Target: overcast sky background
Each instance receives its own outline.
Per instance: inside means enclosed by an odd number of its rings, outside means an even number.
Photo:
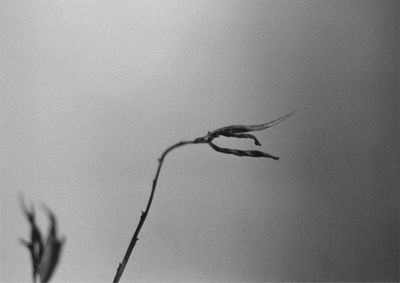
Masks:
[[[168,155],[161,174],[153,206],[122,278],[124,282],[193,281],[397,281],[399,277],[398,148],[399,110],[398,81],[398,1],[285,1],[0,1],[0,89],[1,153],[0,278],[2,282],[30,281],[31,269],[28,253],[16,240],[20,237],[28,237],[29,229],[17,203],[18,191],[33,203],[45,202],[58,216],[60,231],[68,239],[53,282],[111,282],[147,201],[158,158],[165,148],[180,140],[195,138],[221,126],[267,122],[296,109],[297,114],[282,124],[257,134],[266,152],[280,156],[281,160],[242,158],[215,152],[206,145],[186,146]],[[224,139],[220,145],[254,150],[253,142]],[[45,231],[47,223],[42,211],[38,210],[39,223]]]

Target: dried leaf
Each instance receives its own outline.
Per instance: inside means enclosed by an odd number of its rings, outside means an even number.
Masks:
[[[224,153],[227,154],[231,154],[239,156],[258,157],[263,157],[270,158],[276,160],[280,159],[279,158],[279,157],[274,156],[267,153],[255,150],[240,150],[236,149],[222,148],[218,146],[211,142],[207,143],[215,150],[218,152]]]
[[[255,145],[260,146],[261,146],[261,144],[255,136],[250,134],[222,134],[222,136],[230,137],[241,138],[249,138],[254,140]]]
[[[222,135],[227,136],[225,135],[230,135],[240,133],[263,130],[278,124],[279,123],[285,120],[294,114],[294,112],[292,112],[288,114],[272,121],[263,124],[251,125],[234,125],[220,128],[210,132],[209,135],[211,137],[216,137]]]

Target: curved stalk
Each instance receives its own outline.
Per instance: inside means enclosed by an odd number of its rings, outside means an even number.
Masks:
[[[120,262],[113,281],[114,283],[119,282],[128,261],[138,239],[139,233],[146,219],[150,209],[153,199],[158,179],[164,160],[167,154],[176,148],[189,144],[209,144],[215,151],[227,154],[232,154],[237,156],[260,157],[271,158],[277,160],[280,158],[267,153],[255,150],[242,150],[219,147],[212,142],[217,137],[222,136],[240,138],[246,138],[253,139],[256,145],[261,145],[255,136],[244,133],[255,131],[259,131],[273,126],[289,118],[294,113],[292,112],[284,116],[265,124],[253,125],[234,125],[217,129],[207,133],[207,135],[197,138],[191,141],[182,141],[175,144],[166,149],[158,160],[159,164],[152,184],[152,188],[145,211],[142,211],[139,222],[133,235],[122,262]]]
[[[193,141],[182,141],[175,144],[166,149],[158,160],[159,162],[157,170],[152,184],[152,188],[145,211],[141,212],[140,220],[133,235],[122,262],[120,262],[117,271],[113,280],[114,283],[119,282],[127,263],[134,248],[138,239],[139,233],[145,221],[150,209],[153,199],[158,180],[161,169],[166,155],[174,149],[188,144],[202,143],[197,139]]]

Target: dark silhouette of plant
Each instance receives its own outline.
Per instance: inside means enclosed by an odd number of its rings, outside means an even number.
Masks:
[[[20,201],[21,207],[28,221],[31,228],[31,234],[30,241],[20,239],[21,243],[27,248],[31,255],[32,267],[32,281],[35,283],[38,276],[41,283],[45,283],[49,281],[58,263],[65,237],[59,238],[57,236],[57,224],[55,215],[52,212],[46,205],[42,204],[42,207],[45,211],[50,222],[48,234],[45,242],[43,243],[42,234],[36,224],[34,207],[31,205],[29,210],[26,206],[22,196],[20,196]]]
[[[239,138],[247,138],[252,139],[257,146],[261,146],[261,144],[256,137],[248,132],[259,131],[269,128],[289,118],[293,113],[293,112],[267,123],[255,125],[234,125],[220,128],[207,133],[208,134],[190,141],[182,141],[175,144],[166,149],[158,160],[159,162],[155,177],[153,181],[150,196],[145,211],[142,211],[139,222],[136,228],[123,259],[119,264],[116,273],[112,282],[119,282],[133,249],[137,242],[139,233],[145,221],[150,209],[154,195],[159,175],[166,155],[174,149],[189,144],[208,144],[213,149],[218,152],[239,156],[258,157],[264,157],[276,160],[280,158],[267,153],[256,150],[242,150],[227,148],[222,148],[213,143],[213,140],[221,136]]]

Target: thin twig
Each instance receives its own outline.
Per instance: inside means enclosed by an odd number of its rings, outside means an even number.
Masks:
[[[139,233],[145,221],[151,206],[153,199],[158,179],[164,160],[167,154],[174,149],[188,144],[200,143],[195,140],[193,141],[182,141],[177,143],[166,149],[158,160],[159,162],[155,177],[152,184],[152,188],[148,202],[145,211],[141,212],[140,220],[128,247],[122,262],[119,265],[117,271],[113,280],[114,283],[119,282],[120,279],[128,261],[133,249],[137,242]]]
[[[176,148],[190,144],[209,144],[215,151],[227,154],[231,154],[239,156],[258,157],[264,157],[278,160],[279,158],[264,152],[253,150],[239,150],[219,147],[212,142],[216,137],[223,136],[241,138],[249,138],[254,140],[256,145],[260,145],[260,144],[256,137],[250,134],[243,134],[247,132],[262,130],[273,126],[281,122],[291,116],[293,112],[282,117],[265,124],[253,125],[236,125],[220,128],[211,132],[208,132],[207,135],[197,138],[191,141],[182,141],[175,144],[166,149],[158,160],[159,162],[157,170],[152,184],[152,188],[145,211],[142,211],[139,222],[133,235],[123,259],[119,264],[113,282],[115,283],[119,282],[128,261],[138,239],[139,233],[146,219],[150,209],[153,199],[158,179],[164,160],[167,154]]]

